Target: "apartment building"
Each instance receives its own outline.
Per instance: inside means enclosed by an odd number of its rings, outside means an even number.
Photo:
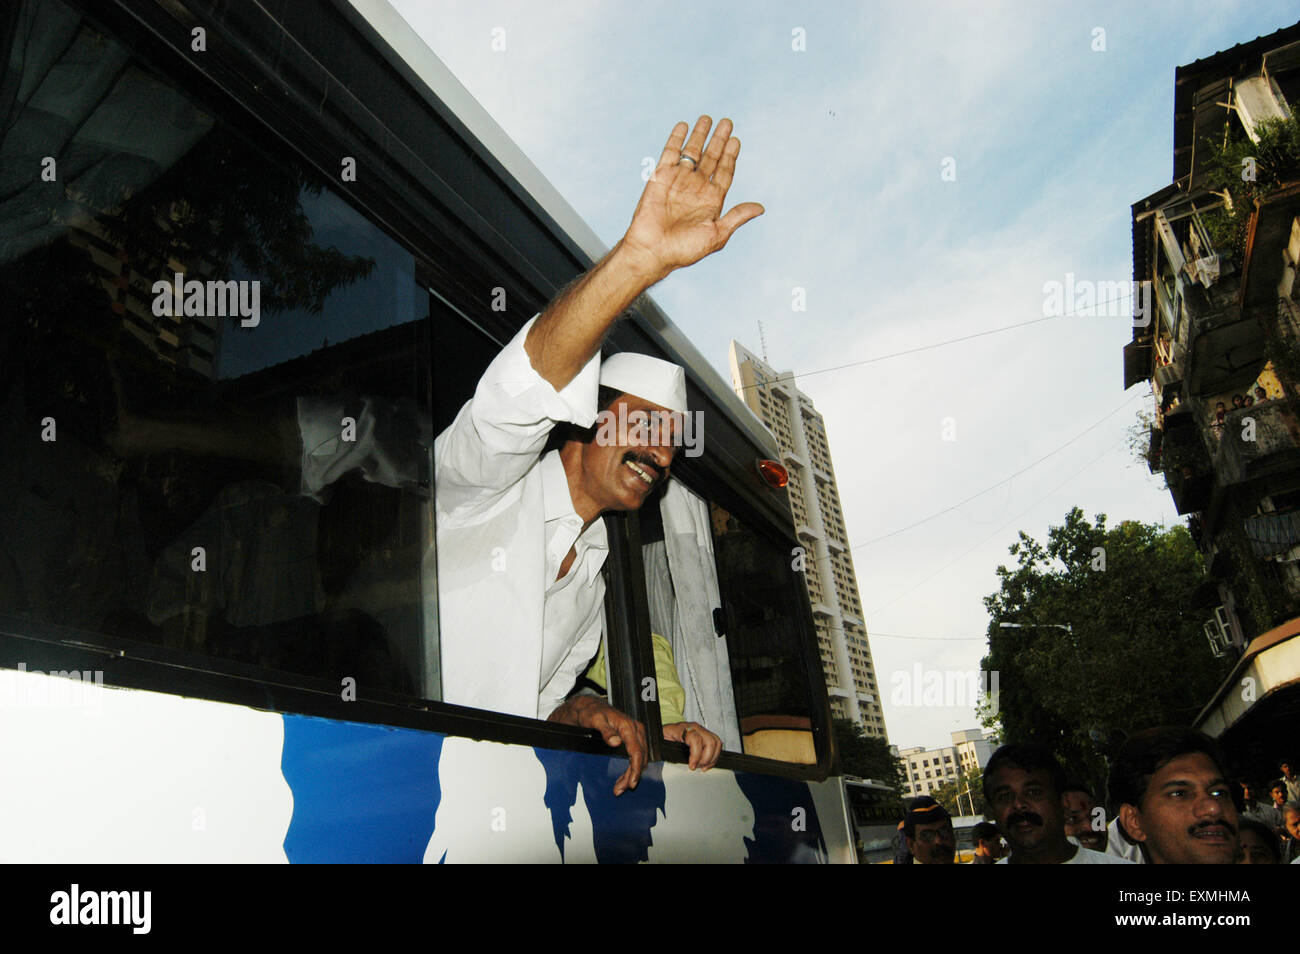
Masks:
[[[1276,759],[1294,751],[1294,726],[1300,723],[1300,287],[1300,137],[1295,124],[1300,99],[1300,23],[1183,66],[1175,70],[1173,181],[1132,206],[1133,275],[1149,304],[1136,314],[1132,340],[1124,349],[1124,387],[1150,382],[1155,397],[1148,455],[1151,471],[1163,473],[1173,501],[1204,555],[1207,575],[1190,610],[1204,618],[1204,631],[1215,653],[1236,660],[1236,667],[1193,722],[1223,743],[1236,770],[1262,778],[1276,773]]]
[[[992,744],[986,740],[981,729],[969,729],[951,733],[952,745],[936,749],[924,749],[918,746],[898,750],[898,756],[904,767],[903,793],[905,797],[928,795],[944,783],[956,781],[964,771],[982,771],[994,751]]]
[[[734,389],[777,439],[789,474],[788,490],[798,538],[805,548],[804,575],[818,636],[818,642],[833,715],[858,722],[869,736],[887,738],[879,691],[836,482],[824,421],[810,397],[794,387],[792,372],[778,373],[764,361],[733,339],[730,349],[730,364]]]

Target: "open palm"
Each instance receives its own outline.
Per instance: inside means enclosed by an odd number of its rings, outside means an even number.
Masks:
[[[706,149],[703,145],[713,122],[709,116],[701,116],[687,141],[687,124],[678,122],[668,139],[655,170],[640,199],[623,242],[627,249],[651,262],[663,273],[691,264],[722,248],[741,225],[764,212],[763,206],[753,202],[741,203],[722,216],[723,204],[731,184],[740,147],[739,140],[731,137],[732,123],[727,118],[720,121]],[[697,160],[694,164],[682,156]]]

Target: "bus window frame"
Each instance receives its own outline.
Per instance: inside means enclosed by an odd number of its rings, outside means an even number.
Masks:
[[[239,17],[251,24],[237,37],[232,16],[217,20],[203,4],[144,4],[113,0],[92,8],[83,0],[63,0],[154,72],[240,134],[268,143],[262,151],[287,150],[322,177],[332,192],[414,257],[416,284],[464,316],[495,286],[510,288],[507,310],[483,315],[479,329],[506,340],[561,287],[542,267],[577,274],[590,266],[581,251],[485,149],[471,156],[531,217],[536,234],[504,234],[472,208],[440,176],[425,184],[414,176],[429,171],[402,138],[386,153],[373,144],[391,140],[388,129],[338,77],[327,73],[261,5],[240,6]],[[611,749],[592,730],[374,690],[363,690],[351,702],[329,681],[181,651],[158,645],[0,614],[0,667],[44,671],[102,671],[104,686],[146,690],[269,711],[422,730],[475,739],[624,757],[625,749]],[[620,514],[606,519],[612,531],[606,594],[611,702],[646,724],[651,760],[687,761],[687,747],[662,740],[658,706],[641,701],[640,681],[654,673],[638,524]],[[733,770],[804,779],[826,778],[832,756],[828,701],[816,692],[818,666],[809,668],[810,612],[801,586],[801,661],[811,688],[817,763],[799,764],[724,752],[717,765]],[[459,120],[398,61],[394,63],[380,41],[377,52],[448,129],[471,147],[478,143]],[[776,542],[790,542],[753,506],[730,507],[724,500],[743,500],[722,482],[701,495],[730,509]],[[322,31],[344,24],[374,44],[373,30],[342,0],[321,5],[331,20]],[[304,108],[307,98],[284,79],[293,70],[305,86],[315,74],[321,88],[333,94],[331,115]],[[341,183],[329,161],[350,154],[365,171],[354,183]],[[200,56],[186,54],[196,25],[207,31],[207,50]],[[275,48],[276,71],[253,53],[252,40]],[[436,352],[427,356],[436,374]]]
[[[731,770],[820,781],[830,776],[835,754],[828,697],[818,655],[813,651],[815,636],[806,589],[798,579],[787,580],[786,603],[790,606],[798,637],[797,665],[802,669],[807,691],[816,761],[812,763],[793,763],[739,752],[723,751],[716,765]],[[673,477],[706,502],[725,508],[743,522],[745,526],[778,547],[789,544],[796,546],[792,523],[788,537],[762,515],[759,508],[725,480],[708,472],[707,464],[693,466],[686,458],[674,463]],[[648,658],[651,654],[651,639],[644,570],[638,532],[632,560],[630,588],[638,592],[642,613],[636,642]],[[665,761],[688,762],[689,750],[685,744],[664,740],[659,732],[659,740]],[[759,492],[772,492],[756,479],[753,488]],[[654,673],[651,657],[644,672]],[[627,520],[630,526],[639,521]]]

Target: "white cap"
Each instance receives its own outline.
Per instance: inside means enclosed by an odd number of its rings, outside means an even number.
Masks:
[[[604,360],[601,365],[599,384],[647,400],[668,410],[685,413],[687,409],[687,398],[685,374],[682,368],[664,360],[633,352],[619,352]]]

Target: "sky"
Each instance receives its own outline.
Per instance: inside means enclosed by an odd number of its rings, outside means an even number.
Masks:
[[[727,381],[731,339],[759,353],[761,321],[770,365],[791,372],[824,416],[890,738],[898,747],[948,745],[951,732],[979,724],[969,699],[941,706],[906,703],[916,673],[979,670],[989,619],[983,604],[1019,530],[1041,540],[1070,510],[1173,525],[1181,522],[1163,485],[1127,448],[1127,430],[1150,399],[1146,384],[1123,391],[1122,348],[1133,336],[1128,300],[1081,315],[1051,311],[1044,288],[1053,281],[1131,282],[1130,205],[1171,182],[1174,68],[1296,22],[1289,3],[788,3],[392,0],[394,6],[607,246],[621,238],[642,189],[642,160],[658,156],[675,121],[730,117],[743,146],[727,204],[760,201],[767,213],[743,227],[724,250],[665,279],[650,294]],[[1051,319],[899,357],[868,360],[1046,317]]]

